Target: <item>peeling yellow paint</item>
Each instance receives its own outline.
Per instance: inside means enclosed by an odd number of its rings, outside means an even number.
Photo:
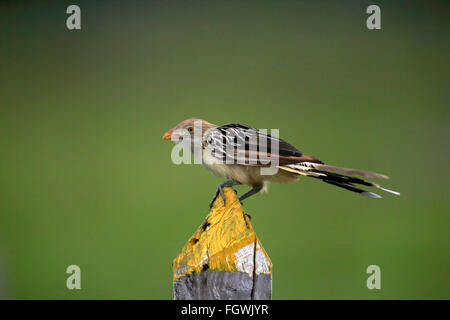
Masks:
[[[204,222],[186,244],[179,255],[173,260],[173,275],[174,281],[179,278],[190,273],[199,272],[206,269],[210,270],[226,272],[248,272],[251,277],[255,270],[257,274],[262,273],[272,274],[272,265],[268,256],[261,244],[247,216],[245,215],[241,205],[233,189],[228,187],[223,189],[226,199],[226,207],[224,204],[222,197],[218,196],[211,211]]]

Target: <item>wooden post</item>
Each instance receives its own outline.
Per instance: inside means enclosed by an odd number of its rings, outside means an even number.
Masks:
[[[272,299],[272,265],[268,256],[257,237],[248,217],[244,213],[242,207],[233,189],[228,187],[223,189],[226,197],[226,207],[224,203],[222,197],[218,196],[211,211],[204,222],[186,244],[179,255],[174,259],[173,269],[174,300],[211,300],[215,299],[224,300],[233,299],[246,300]]]

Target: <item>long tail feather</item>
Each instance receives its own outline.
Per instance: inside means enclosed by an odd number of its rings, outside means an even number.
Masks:
[[[376,178],[387,178],[387,176],[380,174],[367,171],[343,168],[307,162],[303,162],[301,163],[281,166],[280,169],[300,175],[307,176],[321,180],[325,182],[360,194],[366,196],[374,198],[382,198],[378,194],[358,188],[353,184],[357,184],[369,187],[373,187],[396,195],[400,195],[399,192],[387,189],[375,183],[358,178],[345,175],[335,172],[339,172],[351,175],[358,175],[367,178],[367,177]]]
[[[327,165],[323,164],[314,164],[314,168],[318,170],[327,171],[333,171],[343,173],[349,175],[353,175],[360,176],[366,178],[377,178],[388,179],[389,177],[383,174],[362,170],[347,168],[332,166]]]
[[[374,198],[382,198],[379,195],[372,192],[369,192],[362,189],[356,187],[349,183],[342,183],[331,180],[326,179],[322,179],[322,181],[351,191],[358,193],[362,195],[368,196]]]

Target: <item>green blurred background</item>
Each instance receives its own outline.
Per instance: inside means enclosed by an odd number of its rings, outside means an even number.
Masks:
[[[296,184],[270,184],[269,193],[252,197],[244,203],[257,232],[274,265],[273,299],[389,299],[450,298],[449,191],[449,9],[448,2],[376,1],[381,8],[382,30],[369,31],[366,27],[368,1],[178,1],[81,1],[1,2],[0,13],[0,297],[27,299],[172,299],[172,260],[207,215],[209,202],[220,180],[199,165],[174,165],[170,159],[172,144],[160,139],[164,132],[186,118],[197,117],[219,124],[238,122],[261,128],[278,128],[283,139],[331,164],[372,170],[391,176],[385,186],[402,192],[400,198],[383,193],[384,199],[374,200],[307,178]],[[66,27],[66,7],[74,2],[82,8],[82,31],[69,31]],[[65,268],[73,263],[81,267],[82,290],[67,290]],[[366,289],[366,267],[373,264],[381,266],[381,290]]]

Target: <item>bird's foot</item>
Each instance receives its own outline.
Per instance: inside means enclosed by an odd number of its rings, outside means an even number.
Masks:
[[[223,185],[226,183],[223,183],[219,185],[214,196],[209,205],[209,207],[211,210],[214,204],[214,203],[219,195],[219,193],[222,198],[224,203],[224,206],[226,206],[226,198],[225,196],[222,188],[225,186],[229,186],[227,185]]]
[[[216,191],[216,192],[209,205],[209,209],[211,210],[217,197],[219,194],[219,187]]]
[[[215,195],[209,205],[209,207],[211,210],[213,206],[219,194],[220,194],[223,200],[224,204],[225,207],[226,203],[226,198],[223,191],[223,187],[231,187],[234,185],[239,185],[240,183],[236,181],[232,180],[228,180],[230,181],[226,181],[220,184],[219,185],[216,191]]]

